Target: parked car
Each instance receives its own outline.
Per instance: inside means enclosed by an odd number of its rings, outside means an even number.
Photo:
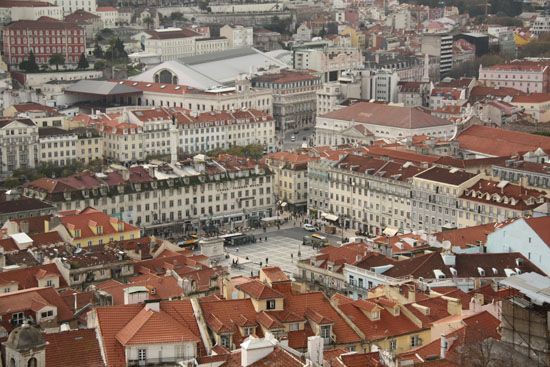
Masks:
[[[303,225],[303,229],[305,229],[307,231],[314,232],[320,230],[315,226],[311,224],[307,223]]]

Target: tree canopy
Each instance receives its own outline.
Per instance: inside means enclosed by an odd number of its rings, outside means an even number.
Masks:
[[[48,63],[51,65],[56,67],[56,70],[59,70],[59,66],[65,64],[65,56],[60,53],[55,53],[51,55],[51,56]]]
[[[39,71],[39,67],[36,61],[33,51],[31,50],[27,59],[23,61],[19,64],[19,68],[24,71],[30,73]]]

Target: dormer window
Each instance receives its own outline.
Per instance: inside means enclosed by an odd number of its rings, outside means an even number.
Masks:
[[[255,329],[254,327],[245,327],[244,330],[244,337],[249,336],[253,334]]]
[[[477,269],[480,276],[483,277],[485,276],[485,270],[483,268],[479,267]]]
[[[97,226],[97,233],[98,235],[103,234],[103,227],[101,226]]]
[[[331,337],[331,325],[322,325],[320,328],[320,337],[323,338],[325,344],[326,344],[330,343]]]
[[[373,320],[379,320],[380,318],[380,311],[372,311],[370,314],[370,319]]]
[[[266,309],[269,310],[274,310],[276,307],[276,301],[273,299],[271,299],[266,301]]]
[[[74,232],[74,237],[77,238],[81,237],[81,230],[79,229],[75,229]]]

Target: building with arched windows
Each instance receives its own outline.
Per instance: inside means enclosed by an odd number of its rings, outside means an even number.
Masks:
[[[35,60],[38,65],[48,64],[48,63],[53,54],[61,54],[64,58],[64,63],[70,65],[77,65],[81,54],[85,52],[86,46],[86,38],[85,31],[80,27],[74,23],[60,21],[46,17],[42,17],[37,20],[23,20],[12,23],[5,27],[3,33],[3,49],[4,59],[9,66],[16,66],[28,59],[30,52],[34,54]]]

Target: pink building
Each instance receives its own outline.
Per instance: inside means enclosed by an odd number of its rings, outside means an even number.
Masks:
[[[531,61],[529,60],[519,60],[506,64],[501,64],[488,67],[480,66],[479,73],[479,81],[489,87],[509,87],[517,89],[527,93],[546,93],[550,92],[550,60]]]

